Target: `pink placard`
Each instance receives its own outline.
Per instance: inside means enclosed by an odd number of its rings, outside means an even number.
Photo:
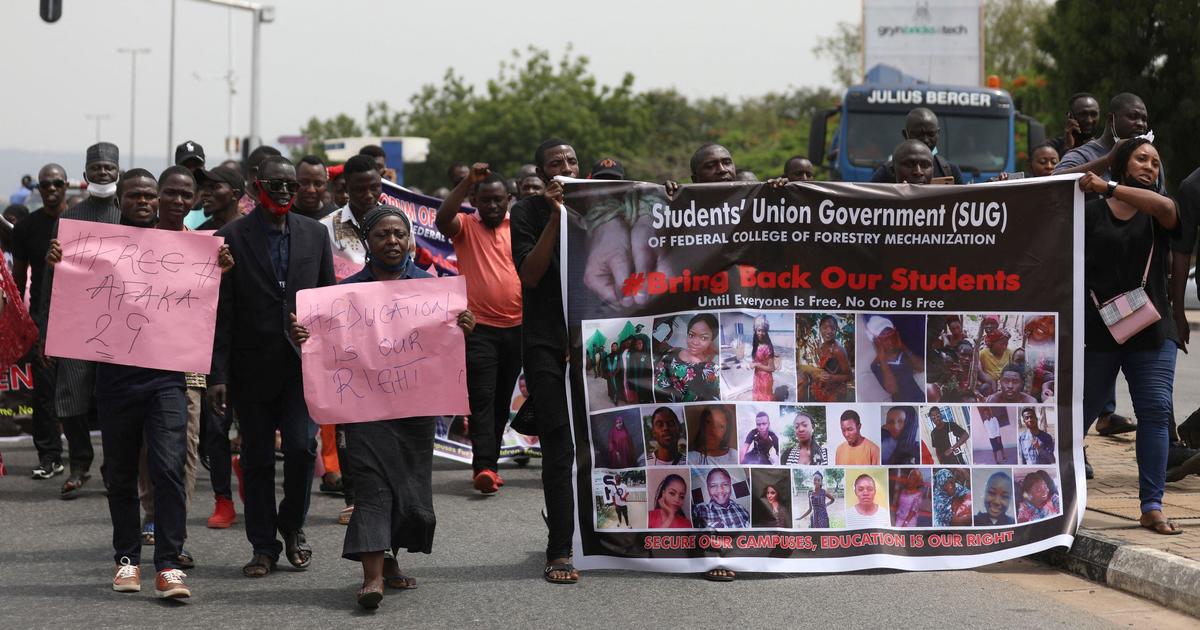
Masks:
[[[224,239],[195,233],[141,228],[64,219],[59,221],[58,239],[62,248],[62,261],[55,266],[45,351],[47,355],[168,370],[208,373],[210,366],[221,273],[217,263],[217,251]]]
[[[465,366],[465,339],[457,324],[457,315],[466,309],[466,285],[463,277],[432,278],[356,283],[298,291],[296,315],[311,335],[302,347],[304,391],[310,414],[318,424],[335,424],[432,415],[464,415],[469,413]]]

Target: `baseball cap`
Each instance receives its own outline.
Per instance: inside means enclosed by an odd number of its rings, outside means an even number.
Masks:
[[[209,170],[200,169],[196,173],[197,184],[201,185],[210,180],[228,184],[232,188],[239,191],[244,192],[245,188],[245,181],[238,170],[227,166],[219,166]]]
[[[199,160],[203,166],[205,159],[205,154],[201,145],[190,140],[182,143],[176,147],[174,164],[181,165],[186,161],[194,158]]]
[[[623,166],[617,160],[610,158],[604,158],[593,164],[589,178],[592,179],[608,179],[623,180],[626,176]]]

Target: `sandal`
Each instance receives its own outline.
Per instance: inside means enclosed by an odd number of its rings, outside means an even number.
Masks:
[[[338,523],[341,525],[348,525],[350,521],[354,511],[354,506],[352,505],[341,510],[338,515]]]
[[[1097,420],[1096,425],[1096,431],[1101,436],[1108,437],[1135,431],[1138,425],[1127,418],[1116,413],[1112,413]]]
[[[385,558],[383,572],[384,582],[387,587],[402,590],[409,590],[417,588],[417,582],[416,578],[404,575],[400,570],[398,563],[394,558]]]
[[[345,491],[341,475],[334,473],[326,473],[322,478],[319,487],[319,492],[330,494],[341,494]]]
[[[719,568],[714,568],[702,574],[703,578],[709,581],[720,582],[730,582],[734,581],[736,577],[736,573],[731,570]]]
[[[549,563],[545,566],[543,577],[547,582],[555,584],[576,584],[579,579],[575,568],[571,562],[562,562],[560,563]],[[569,577],[566,578],[554,577],[553,573],[566,573]]]
[[[299,569],[305,569],[310,565],[313,552],[311,546],[307,544],[305,534],[301,528],[293,532],[288,532],[281,529],[280,532],[284,539],[286,557],[293,566]]]
[[[77,498],[79,492],[82,487],[91,477],[87,472],[82,474],[70,476],[64,483],[61,489],[60,499],[69,500]]]
[[[1164,518],[1147,523],[1139,521],[1139,525],[1143,528],[1150,530],[1161,535],[1179,535],[1183,533],[1183,530],[1177,526],[1174,522],[1169,519]]]
[[[145,546],[151,546],[155,545],[155,526],[154,522],[148,522],[143,525],[143,528],[141,534],[142,544]]]
[[[358,605],[367,610],[374,610],[378,608],[383,596],[382,589],[377,590],[364,586],[358,592],[356,597]]]
[[[243,566],[242,571],[244,576],[254,578],[259,578],[264,577],[271,573],[276,567],[276,560],[270,556],[263,554],[255,554],[250,562]]]

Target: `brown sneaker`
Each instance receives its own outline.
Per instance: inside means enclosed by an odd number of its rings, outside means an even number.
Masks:
[[[132,565],[129,557],[123,557],[120,564],[116,568],[115,575],[112,584],[112,589],[117,592],[140,592],[141,588],[140,579],[140,568],[136,565]]]
[[[155,587],[157,596],[161,598],[185,598],[190,597],[191,592],[182,579],[187,576],[183,571],[176,569],[165,569],[157,573]]]

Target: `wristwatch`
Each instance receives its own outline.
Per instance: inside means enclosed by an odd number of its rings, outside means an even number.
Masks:
[[[1114,181],[1108,181],[1105,196],[1111,198],[1115,192],[1118,185],[1118,183]]]

